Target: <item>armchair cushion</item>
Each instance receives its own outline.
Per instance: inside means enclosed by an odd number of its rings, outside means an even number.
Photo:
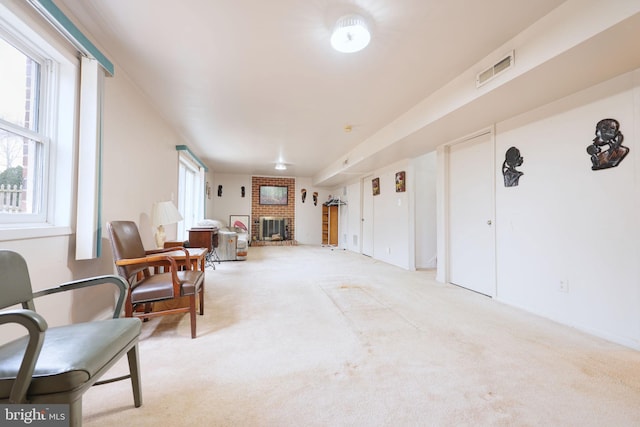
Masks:
[[[111,362],[123,348],[129,347],[130,343],[137,341],[141,328],[141,322],[134,318],[122,318],[82,323],[50,328],[46,332],[46,337],[35,367],[28,393],[31,396],[68,392],[77,388],[90,381],[103,367]],[[23,358],[29,337],[26,336],[0,346],[0,400],[8,399]]]
[[[132,288],[131,293],[131,302],[134,304],[144,302],[160,301],[177,297],[173,295],[173,287],[171,282],[167,282],[166,275],[158,274],[147,277],[143,283]],[[196,294],[196,285],[200,286],[202,279],[202,273],[194,270],[186,270],[182,271],[177,271],[176,273],[181,284],[181,296]]]

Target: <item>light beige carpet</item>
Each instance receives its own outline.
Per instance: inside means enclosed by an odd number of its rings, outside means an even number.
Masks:
[[[134,409],[129,381],[95,387],[84,394],[84,426],[588,426],[640,426],[640,353],[521,311],[460,288],[435,282],[431,271],[409,272],[351,252],[308,246],[291,247],[252,247],[245,262],[225,262],[206,272],[205,316],[198,318],[198,338],[190,340],[188,316],[167,317],[144,323],[141,350],[143,407]],[[123,363],[114,369],[113,375],[126,371]]]

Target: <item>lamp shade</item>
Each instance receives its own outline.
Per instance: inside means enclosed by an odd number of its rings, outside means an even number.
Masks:
[[[363,49],[369,44],[371,36],[365,19],[358,15],[346,15],[338,19],[331,37],[331,44],[334,49],[340,52],[350,53],[359,51]]]
[[[152,212],[152,221],[153,225],[157,227],[161,225],[171,224],[176,223],[182,220],[183,218],[177,209],[172,201],[164,201],[155,203],[154,204]]]

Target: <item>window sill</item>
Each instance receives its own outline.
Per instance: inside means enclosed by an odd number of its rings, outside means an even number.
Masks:
[[[71,235],[72,231],[70,227],[66,226],[44,226],[40,224],[34,226],[21,225],[20,228],[0,228],[0,241],[7,241],[40,238],[50,237]]]

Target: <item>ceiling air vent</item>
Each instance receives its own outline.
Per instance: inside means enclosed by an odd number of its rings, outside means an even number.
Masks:
[[[491,80],[499,74],[505,71],[513,66],[514,62],[514,53],[512,50],[507,56],[502,59],[492,66],[484,70],[477,74],[476,79],[476,86],[479,87]]]

